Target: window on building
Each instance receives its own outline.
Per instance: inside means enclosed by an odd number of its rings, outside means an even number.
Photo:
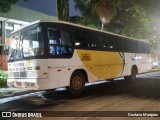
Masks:
[[[3,47],[1,45],[0,48],[0,56],[2,53]]]
[[[2,42],[2,21],[0,21],[0,45]]]
[[[6,22],[5,24],[6,32],[6,37],[9,38],[10,38],[11,34],[14,30],[14,23],[10,22]]]

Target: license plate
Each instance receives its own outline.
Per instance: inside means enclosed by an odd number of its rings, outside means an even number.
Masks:
[[[22,86],[21,82],[16,82],[16,86]]]

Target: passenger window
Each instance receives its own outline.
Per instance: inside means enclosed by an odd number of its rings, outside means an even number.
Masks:
[[[150,53],[150,50],[149,45],[150,44],[146,43],[144,45],[144,52],[146,53]]]
[[[119,38],[119,40],[117,37],[116,44],[116,51],[125,52],[127,47],[126,46],[127,41],[123,38]]]
[[[143,44],[142,42],[138,42],[138,52],[140,53],[144,53]]]
[[[85,39],[86,35],[85,37],[85,32],[80,30],[75,30],[74,36],[75,42],[75,47],[80,48],[86,48],[87,46],[86,41],[86,37]]]
[[[108,49],[108,38],[103,36],[102,36],[100,40],[100,48],[106,50]]]
[[[96,33],[85,31],[79,30],[75,30],[75,47],[78,48],[82,49],[80,48],[85,49],[96,49],[98,44],[97,45],[98,39],[98,35]]]
[[[115,50],[115,40],[111,38],[108,40],[108,50]]]
[[[86,44],[86,47],[87,45],[88,49],[96,49],[98,44],[97,41],[98,43],[98,37],[97,33],[91,32],[87,32],[86,35],[86,42],[85,40]]]
[[[67,57],[72,56],[70,55],[74,52],[73,51],[70,40],[69,32],[65,31],[61,31],[53,28],[48,28],[47,33],[48,33],[49,43],[49,54],[53,56],[58,56]]]

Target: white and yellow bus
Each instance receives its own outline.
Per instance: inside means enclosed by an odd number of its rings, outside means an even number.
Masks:
[[[135,80],[137,74],[146,72],[151,69],[151,64],[149,43],[135,39],[122,36],[111,33],[98,30],[74,24],[66,22],[56,21],[42,21],[42,20],[33,23],[16,31],[12,33],[8,63],[8,79],[7,83],[9,87],[21,87],[26,89],[45,90],[57,88],[66,86],[72,94],[80,94],[84,89],[86,82],[95,82],[101,80],[110,80],[119,77],[125,77],[126,79],[130,79]]]

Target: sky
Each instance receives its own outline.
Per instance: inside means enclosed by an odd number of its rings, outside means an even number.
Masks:
[[[29,9],[33,9],[33,10],[41,12],[51,16],[56,16],[56,0],[28,0],[28,2],[25,2],[24,0],[20,0],[15,4],[18,6],[24,7]],[[75,10],[75,5],[74,0],[69,0],[70,2],[69,1],[70,11],[70,16],[75,16],[79,15],[77,16],[81,15],[80,11],[76,9]]]

